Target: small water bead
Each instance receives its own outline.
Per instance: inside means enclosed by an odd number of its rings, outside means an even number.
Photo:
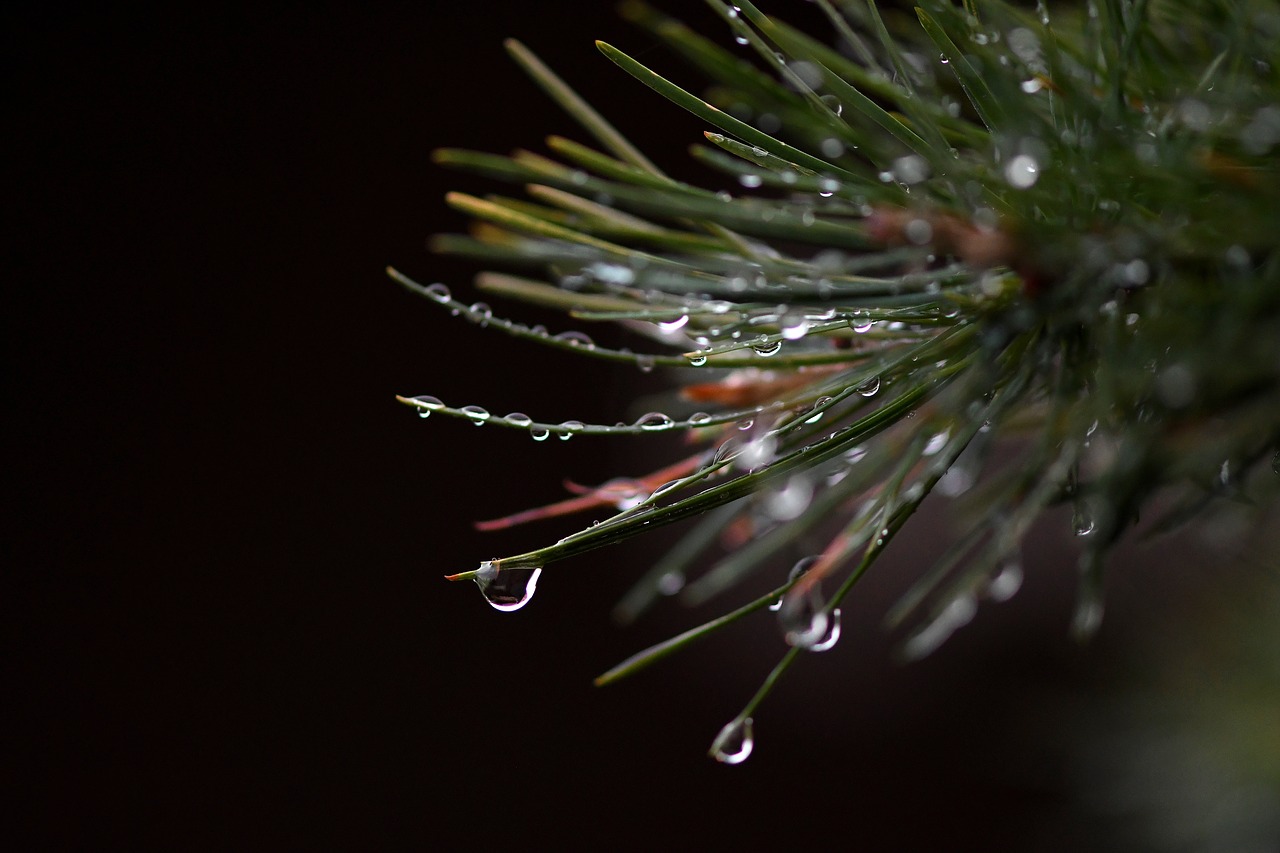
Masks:
[[[790,314],[781,318],[781,333],[782,337],[788,340],[797,340],[804,337],[808,332],[810,328],[810,320],[803,314]]]
[[[880,390],[881,384],[881,379],[877,376],[865,382],[856,389],[857,393],[864,397],[872,397]]]
[[[577,420],[570,420],[561,423],[557,433],[560,440],[567,441],[585,428],[585,424]]]
[[[481,407],[473,405],[461,407],[460,411],[474,423],[478,426],[489,420],[491,416],[489,412]]]
[[[443,402],[434,396],[427,395],[423,395],[412,398],[418,406],[417,414],[422,418],[429,417],[432,411],[438,410],[445,407]]]
[[[486,600],[495,609],[505,612],[515,611],[527,604],[534,594],[542,568],[500,570],[493,562],[484,562],[474,578]]]
[[[745,188],[751,189],[760,187],[763,183],[761,176],[754,174],[742,174],[738,179],[740,184]]]
[[[509,423],[519,427],[529,427],[532,423],[532,419],[526,414],[519,412],[514,412],[505,416],[504,420]]]
[[[863,334],[869,331],[874,326],[876,321],[867,316],[854,316],[848,320],[848,324],[853,331],[858,334]]]
[[[841,608],[834,608],[829,616],[827,633],[825,637],[807,648],[811,652],[824,652],[835,647],[841,635]]]
[[[426,293],[433,299],[442,303],[448,302],[452,297],[450,289],[445,285],[441,283],[434,283],[426,287]]]
[[[704,366],[707,362],[707,355],[703,352],[686,353],[686,357],[692,366],[697,367]]]
[[[1008,558],[1001,565],[999,571],[989,580],[986,591],[987,595],[991,600],[998,602],[1009,601],[1019,590],[1024,580],[1024,572],[1020,561],[1015,558]]]
[[[635,363],[639,370],[644,373],[649,373],[654,370],[656,363],[655,355],[647,354],[640,354],[635,356]]]
[[[725,726],[714,740],[711,749],[711,755],[720,763],[735,765],[744,762],[752,752],[754,745],[753,722],[751,717],[736,719]]]
[[[958,629],[971,621],[977,610],[977,601],[971,594],[966,593],[953,598],[932,621],[920,628],[909,637],[903,647],[903,655],[909,659],[920,659],[932,653]]]
[[[534,426],[530,426],[529,430],[531,438],[535,441],[541,442],[547,440],[550,436],[550,430],[543,427]]]
[[[1011,159],[1005,166],[1004,175],[1007,182],[1016,189],[1027,189],[1034,185],[1039,178],[1040,166],[1036,159],[1026,154],[1019,154]]]
[[[825,407],[831,402],[833,398],[829,396],[821,396],[815,402],[811,410],[814,413],[803,422],[806,424],[811,424],[819,422],[825,413]]]
[[[703,412],[697,412],[690,415],[686,418],[686,422],[692,425],[700,425],[709,423],[712,419],[710,414]]]
[[[945,447],[950,435],[950,430],[944,430],[931,437],[922,450],[922,455],[927,457],[935,455]]]
[[[1043,82],[1037,78],[1031,78],[1021,83],[1020,88],[1025,93],[1031,94],[1040,91],[1044,86]]]
[[[929,162],[917,154],[911,154],[895,159],[891,165],[893,176],[899,181],[905,184],[912,185],[925,180],[930,174]]]
[[[657,324],[660,331],[665,334],[671,334],[676,332],[683,328],[689,321],[689,316],[685,314],[673,320],[665,322],[660,322]]]
[[[843,106],[840,100],[834,95],[827,94],[819,97],[823,103],[837,116],[842,116]]]
[[[485,302],[477,302],[470,305],[468,318],[485,328],[493,315],[492,309]]]
[[[829,178],[821,178],[818,183],[819,196],[826,198],[831,197],[836,191],[840,189],[840,184],[836,180]]]
[[[570,330],[558,334],[554,336],[555,340],[566,342],[573,346],[589,349],[594,348],[594,341],[586,334],[582,332],[574,330]]]
[[[758,355],[762,357],[771,357],[779,353],[782,348],[782,340],[776,340],[770,341],[762,335],[761,338],[751,345],[752,350]]]
[[[649,412],[637,419],[634,425],[648,431],[655,431],[668,429],[672,427],[674,423],[673,419],[664,413],[658,412]]]

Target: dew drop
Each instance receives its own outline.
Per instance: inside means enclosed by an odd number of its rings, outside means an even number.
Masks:
[[[1004,173],[1007,182],[1016,189],[1027,189],[1034,185],[1039,178],[1040,166],[1036,159],[1027,154],[1019,154],[1011,159],[1005,166]]]
[[[872,378],[857,388],[857,393],[864,397],[869,397],[873,396],[880,390],[881,382],[879,376]]]
[[[542,427],[530,426],[530,435],[534,441],[542,442],[548,439],[550,435],[550,431],[547,429]]]
[[[1019,591],[1024,579],[1024,572],[1020,562],[1015,558],[1008,558],[1001,565],[998,572],[991,578],[987,586],[987,595],[992,601],[1001,602],[1009,600]]]
[[[739,176],[739,183],[745,188],[758,188],[763,184],[763,180],[760,175],[752,174],[744,174]]]
[[[448,302],[451,298],[451,291],[447,286],[441,283],[433,283],[426,288],[427,294],[433,299],[441,303]]]
[[[762,357],[771,357],[779,353],[782,347],[782,340],[777,340],[769,341],[767,337],[761,336],[762,337],[750,346],[756,354]]]
[[[470,306],[469,311],[468,318],[477,323],[482,327],[487,326],[489,321],[493,315],[492,309],[484,302],[476,302]]]
[[[532,419],[526,414],[519,412],[514,412],[507,415],[504,419],[506,422],[519,427],[529,427],[532,423]]]
[[[875,321],[868,316],[856,316],[849,319],[848,323],[850,327],[855,333],[862,334],[866,333],[875,325]]]
[[[432,411],[438,410],[444,408],[443,402],[434,396],[426,395],[413,397],[414,402],[418,404],[418,413],[419,417],[424,418],[429,417]]]
[[[657,324],[660,331],[665,334],[669,334],[677,332],[687,324],[689,320],[688,315],[683,315],[676,319],[668,322],[661,322]]]
[[[592,339],[586,334],[582,332],[574,330],[570,330],[558,334],[554,336],[555,340],[566,342],[573,346],[589,349],[594,348],[595,345]]]
[[[752,718],[734,719],[722,729],[713,742],[710,754],[719,762],[732,765],[743,763],[750,755],[754,746],[753,723]]]
[[[649,373],[653,371],[656,363],[655,356],[648,354],[640,354],[635,356],[635,363],[640,371],[644,373]]]
[[[662,412],[649,412],[637,419],[634,425],[646,431],[654,431],[669,429],[674,423],[671,417]]]
[[[783,317],[781,321],[781,333],[782,337],[788,340],[796,340],[804,337],[810,329],[810,323],[807,317],[803,314],[791,314]]]
[[[561,441],[567,441],[582,431],[587,426],[581,421],[566,421],[560,425],[560,429],[555,434],[559,436]]]
[[[481,564],[475,580],[485,598],[494,609],[505,612],[515,611],[527,604],[534,594],[542,568],[499,570],[493,562],[486,562]]]
[[[1095,528],[1095,520],[1092,511],[1086,502],[1077,500],[1074,504],[1072,518],[1072,529],[1075,536],[1081,537],[1091,535]]]
[[[809,652],[824,652],[834,647],[837,643],[841,634],[841,608],[834,608],[830,615],[827,633],[825,637],[807,648]]]
[[[686,357],[689,361],[691,365],[697,367],[705,365],[707,362],[707,355],[703,352],[696,352],[687,354]]]
[[[971,594],[962,594],[951,600],[933,620],[915,631],[904,643],[903,654],[908,659],[916,660],[927,656],[939,647],[959,628],[971,621],[977,610],[977,602]]]
[[[491,415],[487,410],[481,407],[473,405],[461,407],[460,411],[475,424],[478,426],[483,424],[490,419]]]
[[[708,413],[702,412],[697,412],[687,416],[686,421],[691,425],[700,425],[705,424],[711,421],[711,417]]]

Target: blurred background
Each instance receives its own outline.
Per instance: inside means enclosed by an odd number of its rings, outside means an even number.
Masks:
[[[447,584],[440,576],[562,537],[591,517],[481,535],[470,522],[562,498],[561,478],[593,483],[658,467],[677,448],[651,441],[531,442],[523,435],[413,415],[392,396],[422,394],[555,420],[633,418],[664,379],[528,348],[451,318],[386,280],[385,265],[469,294],[472,267],[426,253],[426,236],[466,226],[441,200],[448,188],[480,193],[500,187],[432,166],[435,146],[540,150],[549,132],[584,138],[505,56],[502,38],[522,38],[670,173],[709,183],[683,153],[705,128],[619,72],[591,44],[601,37],[695,88],[699,78],[602,3],[477,3],[399,3],[359,12],[337,3],[191,11],[43,6],[4,14],[11,222],[7,230],[8,521],[9,701],[24,722],[9,730],[11,800],[41,849],[129,844],[187,849],[424,846],[462,841],[492,849],[525,849],[534,841],[623,849],[843,842],[870,848],[1280,850],[1280,606],[1275,555],[1255,542],[1268,520],[1227,507],[1208,532],[1126,547],[1112,560],[1107,617],[1098,640],[1083,648],[1067,639],[1076,564],[1068,517],[1048,517],[1025,552],[1026,586],[1010,603],[983,605],[975,621],[924,662],[900,666],[879,619],[950,534],[943,506],[929,507],[848,602],[839,646],[800,662],[756,715],[756,753],[741,767],[719,766],[704,753],[785,649],[770,619],[748,620],[627,682],[597,690],[590,679],[633,652],[716,613],[666,606],[627,630],[612,625],[609,608],[675,536],[667,531],[549,568],[531,605],[512,615],[492,611],[471,584]],[[722,43],[728,30],[701,4],[679,13]],[[829,34],[808,3],[778,2],[776,12]],[[494,306],[532,322],[565,323],[516,306]]]

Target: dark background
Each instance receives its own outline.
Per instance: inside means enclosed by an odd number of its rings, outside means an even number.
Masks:
[[[662,536],[550,568],[532,605],[513,615],[493,612],[470,585],[447,585],[440,576],[562,536],[580,522],[481,536],[469,522],[559,498],[562,476],[592,483],[659,464],[673,448],[626,442],[547,442],[437,418],[423,423],[392,397],[421,393],[554,419],[634,416],[629,400],[662,384],[653,378],[530,349],[455,320],[388,282],[384,265],[469,293],[470,266],[426,254],[424,237],[466,225],[441,202],[447,188],[483,192],[497,187],[431,165],[433,147],[538,148],[547,132],[585,138],[504,56],[500,39],[515,34],[545,58],[667,169],[698,178],[683,152],[703,128],[626,77],[593,49],[601,37],[693,84],[696,77],[601,3],[388,4],[375,13],[316,3],[250,11],[96,11],[50,6],[4,25],[10,210],[5,363],[10,390],[7,564],[14,588],[8,701],[25,721],[10,733],[15,772],[10,799],[45,848],[118,842],[195,849],[456,844],[521,850],[534,842],[631,849],[856,843],[860,846],[1069,849],[1082,838],[1072,778],[1081,698],[1121,672],[1126,637],[1153,632],[1145,613],[1197,584],[1197,573],[1165,574],[1155,597],[1139,563],[1126,558],[1100,641],[1084,649],[1067,641],[1074,558],[1061,516],[1027,552],[1027,589],[1009,605],[991,605],[934,658],[901,668],[877,620],[947,534],[938,513],[927,514],[846,611],[846,635],[836,650],[798,666],[757,714],[757,753],[742,767],[717,766],[704,752],[784,649],[773,624],[751,621],[618,687],[596,691],[590,678],[630,653],[706,617],[671,608],[630,630],[613,627],[608,608],[662,546]],[[725,42],[724,26],[698,5],[685,17]]]

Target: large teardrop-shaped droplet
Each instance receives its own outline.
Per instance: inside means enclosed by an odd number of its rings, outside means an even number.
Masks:
[[[741,763],[749,757],[754,747],[753,722],[751,717],[733,720],[722,729],[713,742],[710,753],[718,762],[732,765]]]
[[[533,597],[542,568],[500,570],[493,562],[484,562],[474,578],[487,602],[497,610],[508,612],[518,610],[526,604]]]

